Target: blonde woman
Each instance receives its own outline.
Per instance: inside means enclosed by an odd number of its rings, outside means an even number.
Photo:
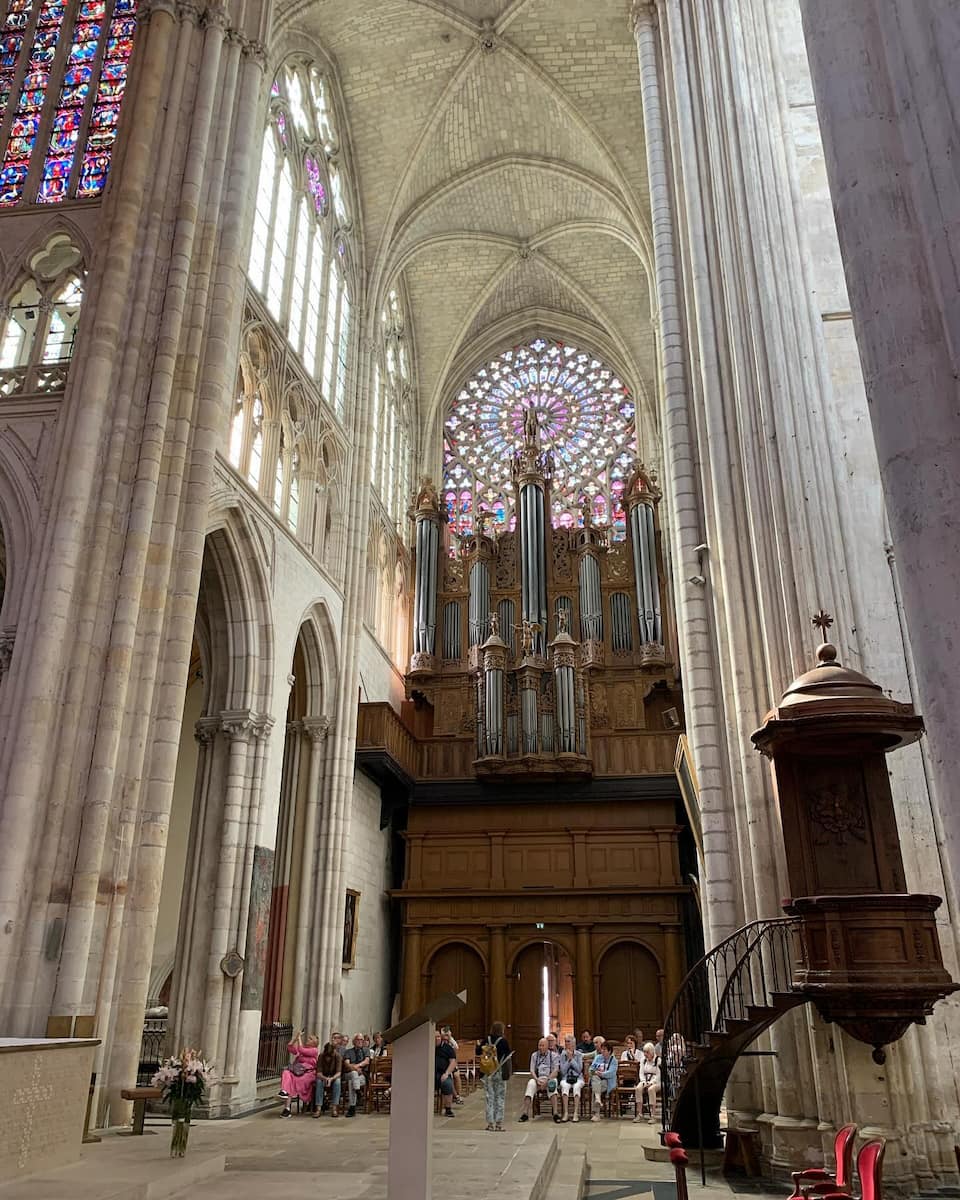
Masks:
[[[318,1036],[310,1035],[304,1038],[302,1029],[288,1046],[288,1052],[294,1056],[293,1062],[282,1072],[280,1095],[286,1102],[281,1115],[285,1117],[291,1116],[291,1103],[294,1098],[298,1099],[302,1106],[309,1107],[313,1100],[316,1075],[319,1041]]]
[[[639,1122],[644,1095],[648,1099],[649,1108],[648,1123],[652,1123],[656,1104],[657,1095],[660,1090],[661,1082],[660,1069],[657,1061],[655,1045],[651,1042],[647,1042],[643,1047],[643,1057],[639,1069],[639,1081],[635,1090],[636,1101],[634,1122]]]

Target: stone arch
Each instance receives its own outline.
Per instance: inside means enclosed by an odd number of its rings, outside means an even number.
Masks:
[[[25,590],[27,565],[33,561],[37,533],[40,527],[39,498],[40,479],[35,473],[36,461],[31,458],[28,447],[13,429],[7,429],[0,437],[0,539],[3,545],[3,583],[0,587],[0,630],[16,626]]]
[[[552,930],[548,931],[544,930],[525,939],[516,946],[508,957],[507,966],[507,976],[513,976],[518,961],[521,956],[530,946],[546,942],[552,942],[562,949],[572,961],[576,962],[575,951],[576,947],[573,938],[563,932],[559,936]]]
[[[229,509],[207,534],[201,578],[201,601],[205,604],[207,659],[203,664],[207,689],[205,712],[240,710],[269,711],[274,650],[274,637],[269,590],[262,544],[247,515],[239,509]]]

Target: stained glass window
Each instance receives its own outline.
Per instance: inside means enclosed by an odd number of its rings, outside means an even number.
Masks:
[[[381,314],[382,364],[376,363],[374,380],[375,441],[373,453],[374,486],[388,515],[394,524],[399,524],[411,498],[413,434],[411,410],[411,383],[408,370],[404,317],[399,293],[395,289],[390,292]]]
[[[22,202],[55,203],[70,198],[95,198],[105,189],[134,40],[136,0],[82,0],[73,7],[62,0],[9,0],[0,31],[0,106],[5,110],[0,132],[3,157],[0,166],[0,207],[12,207]],[[56,53],[60,44],[66,46],[66,53]]]
[[[344,416],[350,340],[349,251],[350,214],[341,179],[333,160],[339,150],[324,78],[312,64],[296,59],[282,68],[272,84],[268,125],[262,147],[248,274],[251,284],[263,297],[269,312],[337,415]]]
[[[478,512],[487,513],[491,525],[512,528],[516,522],[510,461],[523,442],[523,419],[528,408],[537,412],[544,449],[552,453],[555,464],[551,488],[552,523],[556,526],[581,526],[587,510],[596,524],[610,526],[613,541],[627,536],[622,490],[636,452],[635,404],[627,385],[598,357],[577,347],[540,337],[526,345],[513,347],[479,369],[458,394],[445,421],[444,497],[451,525],[458,534],[472,531]]]

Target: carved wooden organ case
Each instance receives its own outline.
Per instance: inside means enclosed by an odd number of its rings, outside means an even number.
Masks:
[[[637,462],[625,486],[626,539],[614,542],[609,528],[594,525],[587,505],[577,528],[550,526],[552,454],[542,449],[535,415],[531,413],[512,467],[516,505],[515,528],[490,531],[481,516],[473,533],[457,538],[449,532],[435,487],[425,478],[416,497],[416,581],[407,695],[432,709],[431,737],[474,737],[473,771],[480,777],[576,778],[599,774],[640,774],[672,769],[657,750],[665,732],[682,726],[679,694],[669,652],[674,632],[665,626],[664,574],[657,512],[661,494],[654,476]],[[642,735],[658,735],[644,744]]]

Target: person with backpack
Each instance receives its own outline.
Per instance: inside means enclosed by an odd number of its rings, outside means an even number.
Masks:
[[[484,1087],[485,1101],[486,1131],[503,1131],[506,1083],[510,1076],[512,1051],[505,1037],[505,1028],[503,1022],[495,1021],[485,1042],[478,1043],[476,1048],[478,1064]]]

